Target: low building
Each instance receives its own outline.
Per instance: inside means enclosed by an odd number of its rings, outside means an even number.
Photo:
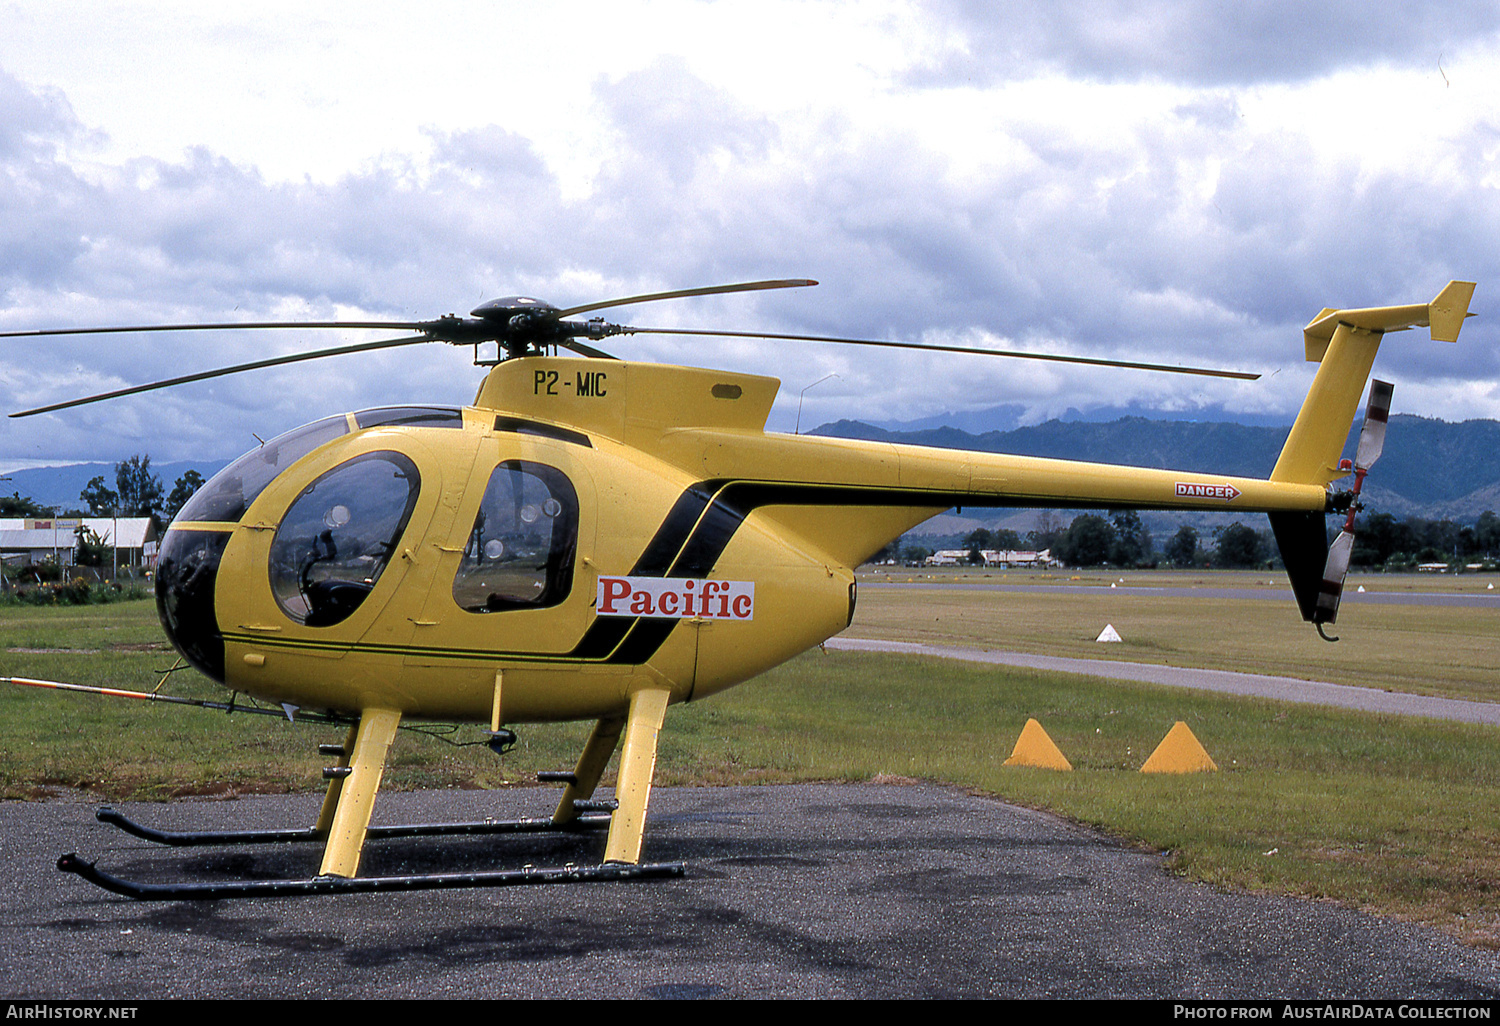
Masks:
[[[987,566],[1010,568],[1034,568],[1055,566],[1059,563],[1052,558],[1049,549],[1040,551],[1030,550],[985,550],[981,553]]]
[[[74,518],[0,519],[0,556],[7,564],[57,563],[64,566],[73,565],[76,560],[78,529],[83,526],[107,545],[117,547],[118,565],[154,567],[159,533],[151,517],[85,517]]]
[[[1059,563],[1050,556],[1050,549],[1039,551],[994,550],[981,550],[979,554],[984,566],[1011,568],[1034,568],[1055,566]],[[924,560],[924,565],[935,566],[948,566],[971,565],[972,549],[940,550]]]

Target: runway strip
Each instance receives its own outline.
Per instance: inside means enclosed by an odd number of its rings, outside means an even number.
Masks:
[[[946,581],[938,578],[917,581],[861,580],[860,589],[980,590],[1019,593],[1023,592],[1061,594],[1109,593],[1116,598],[1156,598],[1163,597],[1209,599],[1295,601],[1289,587],[1263,588],[1239,587],[1161,587],[1134,585],[1118,588],[1113,585],[1070,585],[1015,584]],[[1352,604],[1447,606],[1500,609],[1500,591],[1470,592],[1363,592],[1346,588],[1341,602]]]
[[[1300,703],[1341,707],[1389,714],[1419,716],[1454,721],[1500,725],[1500,704],[1453,700],[1293,678],[1205,669],[1173,667],[1113,660],[1071,658],[903,642],[834,637],[825,646],[837,650],[888,652],[1054,671],[1265,698]]]

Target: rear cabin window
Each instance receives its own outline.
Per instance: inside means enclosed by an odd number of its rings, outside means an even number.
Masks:
[[[578,506],[575,490],[565,475],[551,467],[525,461],[506,461],[493,470],[461,559],[453,586],[454,601],[462,608],[475,613],[553,606],[563,601],[570,592],[577,541]]]

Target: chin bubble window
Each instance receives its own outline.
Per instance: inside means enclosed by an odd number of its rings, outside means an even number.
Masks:
[[[280,523],[270,551],[271,588],[282,610],[294,621],[312,627],[332,626],[348,618],[365,600],[392,558],[415,506],[420,484],[417,468],[405,455],[383,451],[361,455],[321,475],[297,497]]]
[[[508,461],[499,465],[491,475],[453,585],[454,600],[462,609],[478,613],[552,606],[564,601],[570,591],[577,538],[577,496],[569,480],[557,469],[525,461]]]

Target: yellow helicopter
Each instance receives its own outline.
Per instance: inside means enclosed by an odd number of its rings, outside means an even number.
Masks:
[[[1264,480],[765,432],[779,381],[765,376],[616,360],[588,343],[645,332],[852,342],[1242,377],[1215,370],[817,336],[640,328],[572,317],[604,308],[661,299],[817,284],[791,279],[657,293],[562,309],[518,296],[433,321],[273,323],[249,327],[371,327],[415,332],[402,338],[259,361],[11,414],[25,416],[213,376],[342,353],[434,341],[475,345],[477,362],[491,366],[470,406],[383,408],[328,417],[280,436],[241,457],[200,488],[171,524],[160,547],[155,594],[163,627],[185,660],[225,686],[296,714],[350,723],[346,744],[328,747],[327,794],[316,824],[307,830],[165,834],[101,809],[101,819],[168,845],[322,841],[321,871],[309,879],[149,885],[112,876],[71,854],[58,867],[135,898],[207,898],[611,879],[681,873],[679,864],[640,864],[659,731],[669,705],[706,698],[817,645],[852,623],[858,565],[910,528],[954,505],[1268,512],[1303,617],[1322,630],[1335,621],[1363,476],[1380,452],[1391,387],[1375,383],[1349,493],[1330,490],[1351,468],[1339,459],[1383,333],[1427,325],[1434,339],[1456,341],[1475,285],[1452,281],[1430,304],[1321,312],[1304,330],[1307,359],[1320,367],[1273,472]],[[580,718],[596,722],[573,771],[544,776],[565,786],[552,817],[500,823],[370,827],[388,748],[403,719],[485,723],[498,750],[514,740],[507,725]],[[556,830],[608,826],[600,866],[365,879],[356,875],[367,838],[427,834]],[[15,336],[243,327],[247,324],[11,332]],[[591,801],[617,746],[619,775],[613,803]],[[1346,528],[1329,547],[1326,514],[1347,513]]]

